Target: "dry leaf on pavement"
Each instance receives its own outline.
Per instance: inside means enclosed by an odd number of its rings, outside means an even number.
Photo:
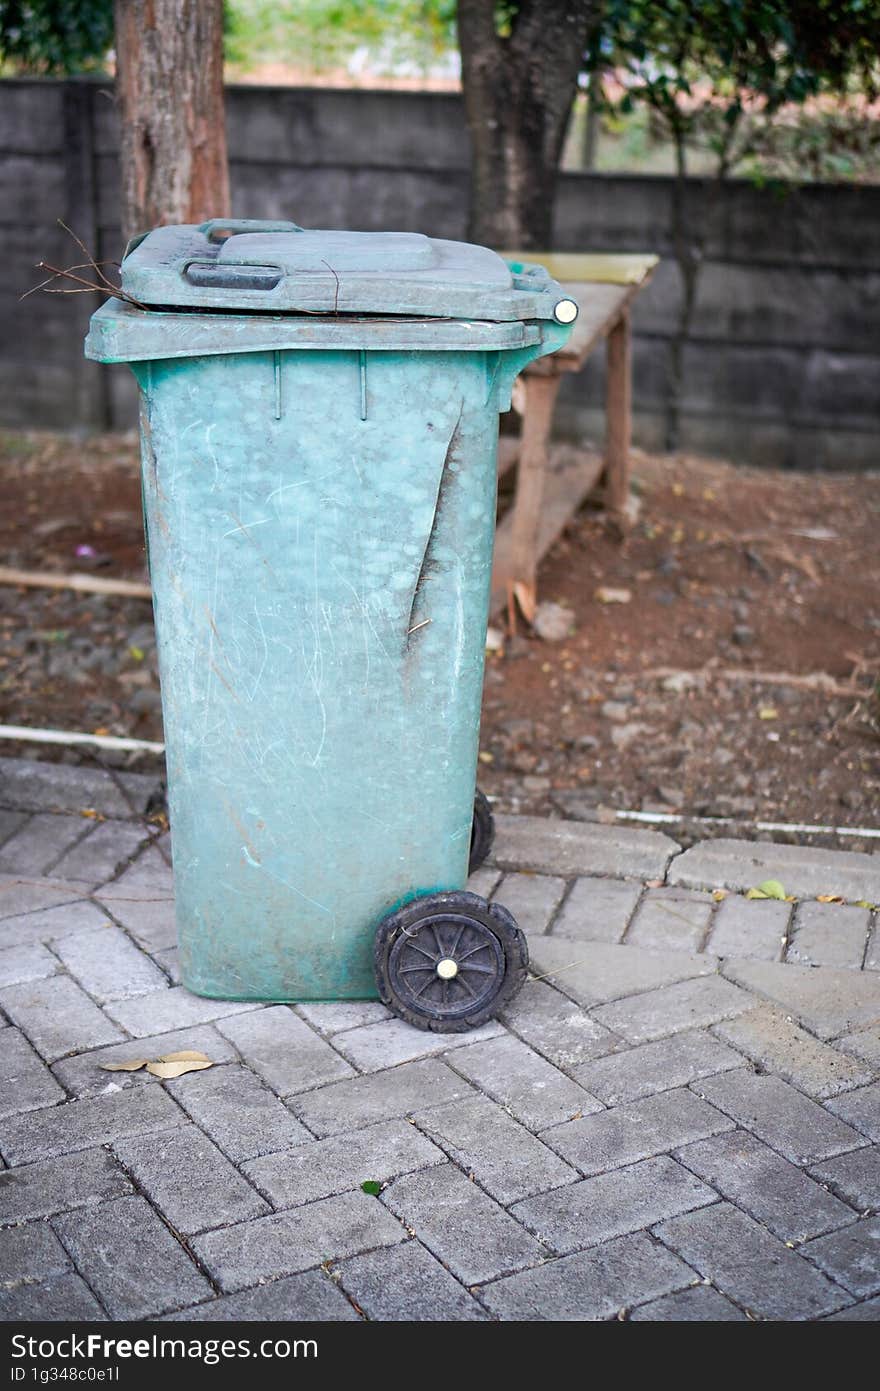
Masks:
[[[159,1060],[147,1064],[147,1071],[151,1074],[162,1079],[172,1079],[193,1071],[203,1070],[214,1065],[210,1060],[201,1061],[195,1060],[188,1060],[166,1061]]]
[[[161,1056],[156,1060],[137,1059],[114,1063],[99,1064],[103,1071],[136,1071],[145,1067],[149,1073],[162,1079],[172,1079],[191,1071],[203,1070],[214,1065],[204,1052],[189,1050],[183,1050]]]

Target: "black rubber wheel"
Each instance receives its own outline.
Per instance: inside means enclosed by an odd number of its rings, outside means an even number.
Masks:
[[[528,964],[527,942],[508,909],[465,891],[451,891],[421,896],[388,915],[377,929],[374,951],[374,969],[381,999],[394,1014],[421,1029],[442,1032],[462,1032],[487,1022],[514,997],[525,980]]]
[[[494,817],[488,799],[481,790],[477,788],[475,796],[473,822],[468,871],[470,875],[484,863],[492,847],[495,831]]]

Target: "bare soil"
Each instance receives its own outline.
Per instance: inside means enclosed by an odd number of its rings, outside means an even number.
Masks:
[[[641,517],[626,540],[614,539],[596,510],[582,509],[541,567],[540,598],[571,610],[570,633],[559,642],[541,641],[524,626],[487,660],[479,783],[501,808],[606,821],[621,811],[676,816],[678,839],[709,832],[821,841],[870,850],[878,843],[857,833],[880,823],[880,476],[757,471],[690,456],[655,457],[636,452],[634,467]],[[150,605],[147,601],[0,585],[0,722],[162,739]],[[84,440],[40,433],[0,435],[0,563],[31,570],[89,570],[106,577],[146,579],[134,436],[110,435]],[[0,748],[5,754],[82,761],[94,755],[49,746],[6,742]],[[766,831],[762,823],[795,823],[852,828],[849,838]],[[602,590],[629,592],[627,602],[601,602]],[[127,755],[109,760],[143,768],[144,758]]]

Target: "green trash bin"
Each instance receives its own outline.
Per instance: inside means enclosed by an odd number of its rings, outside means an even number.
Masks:
[[[507,408],[514,378],[527,362],[563,344],[577,309],[540,266],[509,266],[485,248],[409,234],[304,231],[292,223],[216,221],[156,229],[131,246],[122,264],[123,299],[111,299],[93,315],[85,353],[102,362],[129,363],[139,383],[145,523],[157,629],[181,970],[187,988],[210,997],[286,1001],[380,998],[420,1027],[459,1031],[489,1018],[522,982],[527,956],[524,940],[507,910],[463,891],[470,865],[487,847],[492,818],[481,801],[472,849],[480,707],[494,530],[498,412]]]

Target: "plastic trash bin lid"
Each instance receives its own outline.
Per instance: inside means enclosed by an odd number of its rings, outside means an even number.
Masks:
[[[201,225],[162,226],[134,242],[122,262],[122,290],[138,304],[154,307],[283,313],[398,315],[504,321],[548,319],[570,324],[578,309],[540,265],[510,265],[486,247],[432,238],[417,233],[304,230],[293,223],[214,219]]]

